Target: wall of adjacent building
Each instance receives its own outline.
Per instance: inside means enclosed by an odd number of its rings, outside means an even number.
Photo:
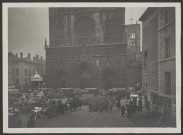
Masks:
[[[159,37],[158,42],[159,40],[159,45],[158,58],[159,64],[158,66],[159,70],[158,74],[159,73],[158,77],[159,81],[159,91],[160,93],[165,94],[165,86],[163,85],[165,81],[164,78],[164,72],[171,72],[172,74],[172,90],[171,95],[174,96],[175,96],[176,92],[176,88],[175,81],[176,83],[175,76],[175,45],[176,47],[175,40],[175,8],[169,8],[168,11],[169,9],[170,14],[169,19],[170,19],[168,24],[166,24],[164,23],[165,19],[165,9],[167,9],[168,8],[162,8],[159,13],[158,33]],[[165,58],[165,40],[166,38],[170,38],[170,56],[169,58]]]
[[[143,83],[143,89],[147,90],[156,91],[158,90],[158,80],[157,82],[158,74],[157,75],[158,67],[158,58],[156,54],[158,53],[158,34],[157,30],[158,26],[157,27],[158,21],[158,13],[156,12],[148,18],[149,19],[145,21],[147,22],[143,22],[143,32],[142,49],[142,57],[143,55],[142,70],[143,74],[142,75],[143,81],[144,83],[145,81],[144,73],[145,74],[146,72],[148,77],[147,81],[148,83],[147,85],[147,89]],[[145,51],[147,51],[147,67],[145,67]]]
[[[27,88],[31,88],[31,78],[36,72],[37,71],[39,75],[43,76],[45,74],[46,68],[45,62],[42,58],[40,59],[39,59],[35,57],[33,58],[35,60],[31,60],[33,59],[26,57],[23,57],[23,52],[22,55],[22,59],[21,56],[19,57],[15,55],[10,52],[9,51],[8,60],[8,85],[11,86],[15,86],[22,89],[25,89],[25,85]],[[26,72],[25,70],[27,70],[27,74]]]
[[[144,110],[145,112],[148,105],[151,110],[152,106],[152,98],[151,93],[153,92],[157,93],[158,91],[158,79],[157,81],[158,75],[158,56],[155,54],[158,54],[158,31],[157,33],[158,25],[158,11],[155,11],[144,20],[142,26],[142,62],[142,89],[143,89],[147,99],[144,98],[143,101],[143,112]],[[147,56],[145,56],[145,52],[147,51]]]
[[[175,45],[176,47],[175,38],[175,8],[170,8],[165,7],[167,8],[148,8],[144,15],[141,17],[143,22],[143,34],[142,49],[143,57],[142,72],[144,94],[147,98],[147,101],[149,101],[149,110],[152,112],[156,110],[156,111],[160,112],[163,117],[164,110],[168,109],[168,112],[171,112],[171,116],[175,121],[176,107],[176,100],[175,102],[176,96],[176,85],[175,72],[176,74],[175,65]],[[171,91],[168,95],[165,91],[166,91],[165,82],[165,72],[167,72],[171,73]],[[170,49],[169,47],[170,56],[166,57],[165,54],[167,52],[165,46],[165,40],[170,37]],[[145,112],[148,108],[144,97],[143,104],[143,109]],[[147,68],[145,68],[145,51],[148,50],[147,61]],[[169,12],[168,18],[169,18],[167,23],[165,23],[165,11]],[[144,75],[144,74],[148,74],[147,83],[148,81],[147,87],[146,89],[145,81],[146,83],[146,79]],[[146,16],[145,18],[144,20],[144,16]]]
[[[175,8],[161,8],[159,12],[158,19],[159,23],[158,21],[158,58],[158,90],[160,94],[159,94],[162,99],[165,98],[167,98],[170,102],[170,109],[172,113],[172,117],[175,117],[176,115],[176,69],[175,65],[176,65],[175,49],[176,45],[175,38]],[[171,74],[171,92],[170,94],[166,94],[165,79],[165,72],[170,72]],[[166,52],[165,45],[165,39],[168,39],[166,38],[170,38],[170,57],[166,58],[165,55],[165,50]],[[169,13],[169,19],[168,23],[165,23],[165,13],[166,9]]]

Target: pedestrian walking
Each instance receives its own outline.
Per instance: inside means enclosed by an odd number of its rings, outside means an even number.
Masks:
[[[136,104],[133,104],[132,109],[133,114],[135,114],[136,110]]]
[[[67,114],[68,113],[67,104],[67,100],[64,105],[64,113]]]
[[[130,117],[131,117],[132,110],[131,105],[128,105],[127,108],[127,116]]]
[[[67,110],[69,114],[71,110],[70,109],[70,105],[68,101],[66,108],[67,106]]]
[[[121,114],[122,118],[125,113],[125,106],[123,104],[121,107]]]
[[[130,105],[128,109],[129,109],[128,112],[129,113],[128,116],[131,117],[132,113],[132,106]]]
[[[119,112],[120,105],[121,107],[120,101],[119,99],[117,103],[118,110]]]
[[[31,114],[30,118],[27,123],[27,127],[30,128],[34,128],[36,126],[36,122],[35,122],[33,114],[32,116]]]
[[[138,96],[137,98],[136,105],[139,109],[139,105],[140,101],[139,103],[140,100]]]
[[[16,127],[19,128],[21,127],[22,123],[22,122],[19,117],[19,115],[17,115],[16,120]]]
[[[113,101],[109,100],[108,110],[109,108],[109,110],[107,111],[112,112],[112,102]]]
[[[99,111],[102,112],[103,110],[102,106],[102,102],[100,100],[99,105]]]
[[[127,100],[131,99],[130,98],[130,95],[128,93],[127,95]]]

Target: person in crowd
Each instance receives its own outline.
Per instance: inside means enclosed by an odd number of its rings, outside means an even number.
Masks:
[[[132,111],[134,115],[136,111],[136,103],[134,103],[132,107]]]
[[[139,106],[139,98],[137,98],[136,105],[138,108]]]
[[[130,104],[127,111],[128,115],[129,119],[130,118],[132,114],[132,106]]]
[[[30,118],[27,123],[27,127],[30,128],[34,128],[36,126],[36,122],[35,122],[33,114],[32,116],[31,114]]]
[[[52,103],[55,104],[55,99],[53,99]]]
[[[121,107],[121,114],[122,118],[125,113],[125,106],[123,104]]]
[[[63,116],[64,112],[64,105],[62,101],[61,100],[60,107],[61,113]]]
[[[73,106],[75,112],[76,110],[76,103],[73,99],[72,103],[73,101]]]
[[[81,99],[80,101],[79,99],[79,107],[81,110],[82,103]]]
[[[129,100],[129,104],[131,107],[132,103],[132,100]]]
[[[128,105],[126,109],[127,111],[127,117],[129,117],[129,107]]]
[[[11,128],[16,128],[16,115],[15,114],[11,114],[8,118],[8,127]]]
[[[71,103],[67,102],[67,107],[66,105],[68,113],[70,113],[70,104]]]
[[[118,110],[119,112],[120,105],[121,107],[120,101],[119,99],[117,103]]]
[[[16,120],[16,128],[20,128],[22,124],[22,121],[20,120],[19,115],[17,115]]]
[[[64,105],[64,110],[66,115],[68,113],[67,104],[67,100]]]
[[[109,101],[108,109],[110,109],[107,111],[112,112],[112,102],[110,98]]]
[[[127,95],[127,99],[130,99],[130,95],[128,93]]]
[[[99,105],[99,111],[102,112],[103,110],[102,106],[102,102],[100,100]]]

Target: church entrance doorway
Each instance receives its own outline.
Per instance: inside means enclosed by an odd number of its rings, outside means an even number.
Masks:
[[[107,90],[112,88],[112,80],[108,80],[110,79],[106,80],[105,89],[107,89]]]
[[[81,79],[80,83],[80,87],[81,89],[88,88],[90,85],[90,80],[88,78],[84,78],[82,79]]]
[[[76,70],[76,75],[78,79],[79,83],[79,85],[78,83],[79,87],[83,89],[83,88],[87,88],[91,87],[92,73],[92,69],[89,64],[88,64],[84,62],[80,64],[79,64]]]
[[[106,69],[104,69],[103,72],[103,83],[104,81],[103,85],[104,89],[109,90],[107,89],[111,89],[113,87],[112,80],[114,73],[112,69],[108,68]]]

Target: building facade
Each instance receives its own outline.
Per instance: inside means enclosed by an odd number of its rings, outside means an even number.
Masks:
[[[148,8],[140,18],[139,20],[143,22],[143,30],[142,53],[143,58],[142,67],[142,86],[144,91],[143,110],[153,112],[158,112],[164,115],[166,114],[175,119],[175,102],[176,88],[175,83],[176,85],[175,74],[175,45],[176,47],[175,40],[175,8],[165,7],[167,8]]]
[[[47,83],[48,87],[72,87],[87,88],[96,87],[101,88],[108,89],[116,87],[126,87],[128,82],[128,75],[127,69],[128,65],[127,61],[128,57],[127,48],[128,47],[125,24],[125,8],[49,8],[49,19],[50,41],[49,45],[45,41],[46,57],[46,61]]]
[[[31,55],[32,54],[28,53],[27,57],[23,57],[23,53],[21,51],[20,56],[19,58],[17,53],[14,55],[13,53],[9,52],[8,55],[8,85],[11,86],[16,86],[16,88],[23,89],[30,89],[31,87],[31,78],[36,72],[37,71],[40,75],[44,77],[45,76],[46,66],[46,65],[45,61],[41,55],[40,59],[38,55],[37,54],[35,58],[34,56],[32,61]]]
[[[175,120],[176,112],[176,68],[175,64],[176,65],[175,61],[176,61],[175,49],[176,45],[175,36],[176,35],[175,30],[175,8],[162,8],[159,10],[158,23],[158,88],[159,96],[158,94],[159,100],[163,103],[162,106],[163,106],[169,110],[170,110],[172,115],[171,115]]]

